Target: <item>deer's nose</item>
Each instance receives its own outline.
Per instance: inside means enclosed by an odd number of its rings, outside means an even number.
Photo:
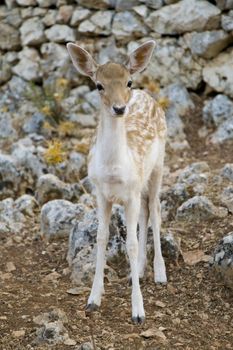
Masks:
[[[126,107],[127,106],[119,106],[121,107],[117,106],[113,106],[113,111],[114,109],[115,114],[119,115],[123,115],[125,111]]]

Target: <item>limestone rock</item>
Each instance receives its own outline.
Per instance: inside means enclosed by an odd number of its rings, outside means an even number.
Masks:
[[[110,35],[111,33],[111,24],[113,15],[113,11],[98,11],[92,16],[87,20],[83,21],[79,26],[78,31],[81,33],[93,34],[102,35]]]
[[[60,68],[66,65],[68,61],[68,54],[66,48],[62,45],[55,43],[45,43],[40,46],[41,53],[43,57],[41,64],[43,72],[46,73],[53,72],[55,69]],[[59,59],[56,58],[59,57]]]
[[[218,208],[213,205],[213,204],[207,197],[203,196],[196,196],[192,198],[191,198],[182,204],[177,210],[176,219],[182,221],[190,221],[199,222],[203,221],[212,220],[216,218],[221,218],[227,216],[227,211],[223,208]]]
[[[233,36],[227,33],[222,30],[216,30],[214,31],[209,31],[198,33],[193,33],[187,34],[186,33],[185,38],[192,53],[194,55],[200,56],[204,58],[209,59],[217,56],[217,54],[227,47],[233,40]]]
[[[25,218],[23,214],[18,210],[17,210],[13,199],[12,198],[8,198],[1,201],[0,202],[0,222],[6,223],[7,224],[11,226],[13,224],[11,223],[17,222],[21,224],[22,224],[25,222]]]
[[[78,0],[78,4],[85,7],[93,9],[105,9],[111,7],[111,0]]]
[[[40,62],[40,58],[38,54],[37,50],[26,47],[19,53],[19,56],[20,60],[18,64],[12,68],[13,72],[24,79],[28,81],[38,81],[41,79]]]
[[[38,5],[43,8],[47,8],[51,6],[56,5],[56,2],[58,1],[54,0],[37,0]]]
[[[233,9],[233,0],[216,0],[216,5],[222,10]]]
[[[219,143],[221,144],[222,143],[226,141],[231,140],[233,139],[233,119],[229,119],[219,125],[219,126],[215,133],[214,132],[211,138],[211,141],[216,144]]]
[[[227,120],[233,119],[233,101],[226,96],[222,94],[219,94],[211,100],[210,101],[206,101],[203,110],[203,118],[204,122],[208,125],[213,125],[218,126],[222,123]]]
[[[174,38],[163,38],[156,40],[156,46],[150,63],[145,73],[135,74],[134,80],[142,81],[143,77],[150,77],[150,79],[155,81],[159,81],[162,86],[166,86],[170,84],[176,83],[180,83],[186,87],[186,88],[197,89],[203,79],[202,75],[203,63],[201,58],[197,58],[194,60],[189,50],[188,50],[183,46],[182,42]]]
[[[227,163],[229,164],[225,164],[224,168],[221,171],[221,175],[225,178],[231,181],[232,183],[233,181],[233,163]]]
[[[203,0],[183,0],[175,4],[163,7],[156,11],[152,12],[146,21],[146,24],[153,30],[161,34],[181,34],[187,32],[196,31],[200,31],[218,28],[220,20],[220,10],[216,7],[208,2]]]
[[[222,204],[226,206],[228,208],[229,212],[233,213],[233,187],[228,187],[224,189],[221,196],[221,200]]]
[[[220,241],[218,245],[214,251],[212,260],[210,264],[215,271],[219,274],[220,274],[224,281],[227,287],[233,289],[233,232],[230,232]]]
[[[9,137],[13,139],[14,139],[17,134],[15,129],[13,126],[13,122],[11,114],[8,112],[2,112],[0,115],[0,140],[3,139],[8,139]]]
[[[51,10],[48,10],[44,17],[42,19],[43,24],[47,27],[50,27],[56,24],[56,20],[58,11],[54,9],[49,9]]]
[[[26,7],[31,6],[36,6],[36,0],[16,0],[17,4],[20,4],[18,5]]]
[[[11,67],[9,63],[6,60],[6,55],[1,57],[0,58],[0,85],[1,85],[9,80],[11,80],[10,79],[12,75],[11,71]]]
[[[3,154],[0,154],[0,185],[1,191],[0,198],[5,198],[8,196],[13,194],[13,193],[18,191],[20,183],[21,178],[20,173],[17,169],[15,164],[15,160],[12,156]]]
[[[122,0],[115,0],[111,2],[114,3],[115,1],[115,7],[116,11],[121,11],[130,10],[133,9],[131,8],[140,4],[140,0],[126,0],[128,1]]]
[[[60,180],[57,176],[50,174],[40,176],[37,183],[36,193],[36,197],[40,205],[42,205],[47,202],[56,199],[62,199],[71,200],[74,196],[74,192],[71,185],[67,184]]]
[[[73,26],[77,26],[80,22],[84,20],[88,17],[90,16],[91,12],[90,10],[83,8],[78,8],[74,10],[72,16],[71,21],[71,25]]]
[[[146,0],[145,2],[148,7],[156,10],[160,9],[164,4],[164,1],[162,0]]]
[[[134,37],[141,37],[146,35],[147,34],[147,30],[143,25],[131,12],[127,11],[126,11],[122,13],[116,13],[116,15],[114,16],[112,28],[112,32],[118,40],[129,40],[134,34]]]
[[[204,81],[210,85],[213,89],[221,93],[228,95],[233,98],[233,72],[232,68],[233,64],[233,49],[231,49],[226,52],[221,53],[215,58],[207,63],[203,70],[203,77]]]
[[[37,45],[43,43],[45,40],[44,30],[44,26],[41,20],[37,17],[33,17],[25,21],[24,22],[20,28],[20,30],[22,45],[26,46],[27,45]]]
[[[55,239],[64,236],[68,236],[72,228],[77,220],[81,220],[83,216],[84,212],[84,207],[80,204],[74,204],[66,200],[61,200],[53,200],[43,205],[41,212],[41,231],[44,236],[48,239]]]
[[[23,215],[26,215],[31,217],[34,215],[34,211],[38,208],[38,204],[36,200],[33,196],[25,194],[25,195],[20,196],[15,202],[16,209],[20,211]]]
[[[54,42],[61,43],[65,43],[71,41],[75,41],[75,34],[73,29],[66,25],[59,24],[55,24],[50,28],[46,30],[45,29],[45,34],[48,40]]]
[[[19,49],[21,44],[20,42],[20,38],[18,30],[7,24],[1,22],[0,25],[0,34],[1,32],[0,41],[0,50],[15,50]]]
[[[173,104],[179,116],[185,116],[185,115],[189,110],[194,108],[194,104],[188,92],[188,91],[184,85],[180,83],[173,83],[164,88],[160,93],[160,95],[168,98],[170,104]]]
[[[41,113],[34,113],[31,118],[25,122],[23,126],[23,130],[24,132],[29,134],[34,133],[40,133],[44,122],[45,120],[45,116]]]
[[[229,32],[233,31],[233,10],[230,10],[228,14],[224,15],[222,15],[221,19],[221,23],[222,27],[225,31]]]
[[[73,11],[74,10],[72,5],[64,5],[60,7],[59,8],[58,13],[56,18],[56,22],[59,24],[68,24],[71,18]]]

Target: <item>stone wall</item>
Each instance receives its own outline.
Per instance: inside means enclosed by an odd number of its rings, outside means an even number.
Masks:
[[[233,51],[231,47],[233,40],[233,1],[229,0],[204,1],[196,0],[185,0],[181,1],[171,0],[69,0],[5,0],[5,5],[0,7],[1,30],[0,45],[1,58],[0,63],[0,84],[4,84],[15,76],[41,84],[46,82],[50,78],[60,77],[69,79],[75,85],[80,85],[82,80],[74,71],[67,54],[65,44],[70,41],[76,41],[95,55],[96,59],[102,64],[110,59],[124,61],[126,54],[141,42],[150,38],[156,39],[157,44],[151,65],[144,75],[158,82],[163,86],[176,82],[180,82],[190,89],[198,90],[204,82],[217,92],[222,92],[233,98]],[[142,78],[136,78],[139,84]]]

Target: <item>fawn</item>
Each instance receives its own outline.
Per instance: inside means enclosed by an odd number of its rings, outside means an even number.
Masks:
[[[111,62],[101,65],[97,64],[88,52],[76,44],[68,43],[67,48],[73,63],[78,72],[91,78],[95,83],[101,98],[101,106],[99,114],[99,124],[97,129],[96,138],[89,154],[88,175],[91,180],[95,184],[98,209],[97,256],[95,276],[91,292],[86,309],[89,313],[101,305],[101,297],[104,290],[104,277],[105,253],[109,235],[109,226],[111,214],[112,203],[119,203],[125,206],[127,233],[126,246],[130,264],[132,284],[132,321],[137,324],[143,323],[145,319],[142,294],[140,289],[139,278],[143,277],[146,264],[146,248],[148,221],[150,219],[153,231],[154,245],[154,281],[160,283],[167,283],[166,270],[164,260],[161,252],[160,233],[161,216],[160,211],[159,191],[161,186],[165,148],[166,130],[166,124],[164,112],[152,97],[142,90],[132,90],[132,77],[134,73],[143,71],[150,61],[155,45],[154,41],[150,40],[140,46],[130,54],[125,65]],[[139,244],[137,237],[137,225],[139,221]]]

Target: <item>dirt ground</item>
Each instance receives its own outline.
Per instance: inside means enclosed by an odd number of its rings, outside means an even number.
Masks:
[[[76,349],[84,342],[93,342],[96,349],[116,349],[133,350],[146,349],[150,350],[169,349],[221,350],[233,349],[233,294],[211,271],[207,262],[200,262],[192,266],[186,264],[180,259],[178,266],[167,259],[168,284],[164,286],[155,285],[150,270],[142,284],[146,315],[146,323],[141,326],[136,326],[131,323],[130,295],[131,291],[126,278],[118,279],[113,282],[106,282],[105,293],[100,310],[87,318],[84,309],[90,288],[80,288],[80,295],[73,295],[66,293],[72,286],[70,280],[66,255],[68,243],[66,239],[48,244],[39,238],[39,215],[27,223],[28,227],[21,236],[11,236],[2,240],[0,248],[0,350],[49,349],[62,350],[75,348],[75,346],[41,344],[36,347],[32,346],[38,326],[33,322],[33,317],[56,308],[63,310],[68,318],[67,328],[70,338],[76,341]],[[233,144],[227,144],[222,147],[213,146],[204,139],[198,138],[197,130],[201,125],[199,116],[191,116],[185,120],[187,137],[192,147],[178,156],[168,157],[168,164],[173,171],[194,161],[206,160],[215,173],[226,163],[233,161],[232,156]],[[199,249],[210,255],[219,239],[233,229],[232,215],[227,218],[206,223],[181,225],[177,222],[163,222],[163,228],[169,228],[181,237],[181,247],[183,251]],[[45,277],[55,271],[59,274],[51,282]],[[9,262],[13,263],[15,270],[11,271]],[[22,335],[15,333],[15,331],[23,331]],[[150,330],[149,335],[142,332]]]

